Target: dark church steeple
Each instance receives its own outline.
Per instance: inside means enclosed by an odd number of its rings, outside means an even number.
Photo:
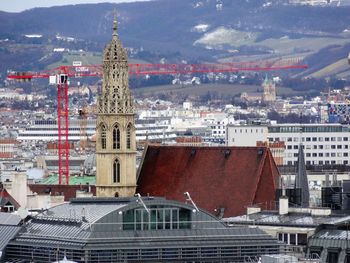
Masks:
[[[309,187],[306,170],[305,164],[305,160],[303,146],[301,143],[299,146],[298,158],[297,165],[297,169],[295,179],[295,188],[301,190],[301,206],[304,207],[309,207],[309,201],[310,197],[309,192]]]

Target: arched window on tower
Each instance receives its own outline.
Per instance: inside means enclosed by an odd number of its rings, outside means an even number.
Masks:
[[[101,145],[102,149],[106,149],[107,142],[106,129],[105,125],[102,125],[101,128]]]
[[[131,133],[132,127],[130,123],[129,123],[127,127],[126,140],[126,147],[127,149],[131,149]]]
[[[121,147],[120,143],[120,139],[121,135],[120,134],[120,130],[118,125],[115,125],[113,129],[113,149],[120,149]]]
[[[113,164],[113,183],[120,183],[120,177],[121,179],[120,172],[120,163],[118,159],[116,159]]]

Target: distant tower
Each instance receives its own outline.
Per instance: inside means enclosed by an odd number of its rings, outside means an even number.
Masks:
[[[98,100],[98,110],[96,128],[96,164],[97,168],[96,175],[96,194],[100,197],[125,197],[134,195],[136,187],[136,143],[133,98],[128,86],[128,63],[127,52],[123,47],[118,37],[117,30],[117,22],[114,18],[113,33],[112,40],[107,46],[104,51],[103,58],[103,79],[102,90]]]
[[[267,76],[266,77],[262,85],[264,90],[263,97],[264,98],[262,98],[264,102],[272,102],[276,101],[276,87],[275,83],[271,80],[269,80]]]

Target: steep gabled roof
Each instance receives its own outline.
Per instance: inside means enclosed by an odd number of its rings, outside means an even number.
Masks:
[[[6,189],[2,188],[0,191],[0,208],[8,204],[9,204],[13,205],[17,210],[20,206],[20,204],[8,193]]]
[[[279,173],[269,150],[264,147],[196,147],[148,145],[139,172],[137,192],[143,195],[161,196],[172,200],[185,201],[184,192],[189,192],[196,205],[218,215],[223,208],[225,217],[244,214],[248,205],[259,204],[270,205],[274,200]]]

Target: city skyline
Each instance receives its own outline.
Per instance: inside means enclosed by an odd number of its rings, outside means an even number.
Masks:
[[[24,11],[29,9],[43,7],[61,6],[66,5],[88,4],[99,3],[127,3],[131,2],[152,1],[150,0],[108,0],[104,1],[94,0],[44,0],[46,1],[40,0],[30,0],[23,2],[25,1],[19,0],[3,0],[1,5],[0,7],[0,11],[10,12],[14,12],[15,13]]]

